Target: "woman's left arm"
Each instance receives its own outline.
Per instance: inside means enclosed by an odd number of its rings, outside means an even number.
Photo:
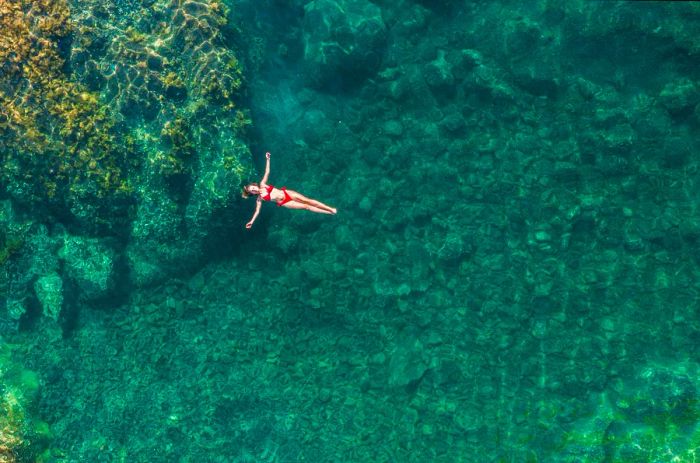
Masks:
[[[271,156],[269,152],[266,152],[266,163],[265,172],[263,177],[261,181],[261,184],[267,184],[268,179],[270,171],[270,156]]]

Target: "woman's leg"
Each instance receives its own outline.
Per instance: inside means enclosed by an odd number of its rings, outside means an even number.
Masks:
[[[284,207],[295,209],[303,209],[318,213],[329,214],[335,214],[332,211],[314,206],[309,204],[300,202],[295,200],[293,200],[281,205]]]
[[[321,202],[307,197],[303,195],[296,191],[287,189],[287,192],[295,201],[308,204],[317,208],[326,209],[329,213],[336,214],[336,209],[329,206]]]

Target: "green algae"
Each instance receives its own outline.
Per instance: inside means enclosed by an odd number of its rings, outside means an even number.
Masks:
[[[5,463],[40,462],[49,461],[51,453],[49,447],[51,435],[48,425],[37,416],[36,411],[40,383],[38,375],[34,372],[23,368],[12,360],[12,347],[0,339],[0,407],[0,461]]]

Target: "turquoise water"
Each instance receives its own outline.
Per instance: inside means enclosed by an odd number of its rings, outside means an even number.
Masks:
[[[700,126],[700,8],[693,2],[512,2],[320,0],[218,2],[214,0],[82,1],[0,2],[0,179],[0,462],[694,462],[700,443],[700,224],[698,134]],[[334,217],[265,204],[251,231],[244,228],[256,204],[240,197],[240,185],[261,178],[267,150],[272,153],[270,181],[339,208]]]

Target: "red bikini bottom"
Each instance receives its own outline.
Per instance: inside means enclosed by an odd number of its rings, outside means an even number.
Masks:
[[[293,199],[287,192],[286,187],[282,187],[282,190],[285,196],[283,200],[277,203],[278,206],[282,206],[287,203],[293,200]]]

